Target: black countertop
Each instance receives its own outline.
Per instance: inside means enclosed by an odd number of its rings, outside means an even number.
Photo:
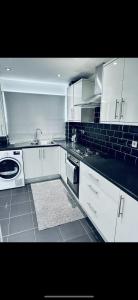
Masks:
[[[0,151],[11,150],[39,147],[49,147],[60,146],[72,154],[81,161],[104,177],[108,180],[110,181],[122,190],[138,201],[138,169],[130,165],[130,166],[125,163],[125,162],[110,158],[110,157],[106,156],[104,157],[102,153],[99,153],[99,155],[89,155],[86,157],[80,157],[75,151],[75,149],[79,149],[83,151],[85,150],[85,147],[79,144],[75,144],[70,142],[62,141],[57,141],[53,144],[49,145],[32,145],[28,142],[15,144],[11,144],[2,148],[0,148]]]

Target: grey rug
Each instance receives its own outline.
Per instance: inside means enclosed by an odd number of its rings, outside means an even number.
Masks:
[[[77,220],[85,217],[83,213],[80,210],[72,196],[70,195],[63,184],[60,179],[56,180],[55,180],[31,184],[32,191],[34,200],[38,225],[38,229],[41,230],[59,225]]]

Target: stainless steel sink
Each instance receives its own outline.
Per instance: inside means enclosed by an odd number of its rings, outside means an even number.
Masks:
[[[48,140],[41,140],[37,141],[33,141],[32,140],[31,145],[50,145],[55,144],[54,141]]]
[[[50,145],[55,144],[54,141],[50,140],[40,140],[38,144],[41,145]]]

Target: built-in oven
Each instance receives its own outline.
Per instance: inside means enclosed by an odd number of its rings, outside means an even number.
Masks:
[[[79,168],[80,164],[79,160],[75,158],[75,157],[68,153],[67,156],[66,165],[67,179],[67,183],[68,185],[77,197],[78,199],[79,197]]]

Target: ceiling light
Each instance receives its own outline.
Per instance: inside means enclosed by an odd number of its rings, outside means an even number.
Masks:
[[[56,76],[61,77],[61,75],[59,74]]]
[[[115,65],[117,65],[117,62],[112,63]]]
[[[11,68],[7,67],[6,68],[5,67],[6,71],[11,71]]]

